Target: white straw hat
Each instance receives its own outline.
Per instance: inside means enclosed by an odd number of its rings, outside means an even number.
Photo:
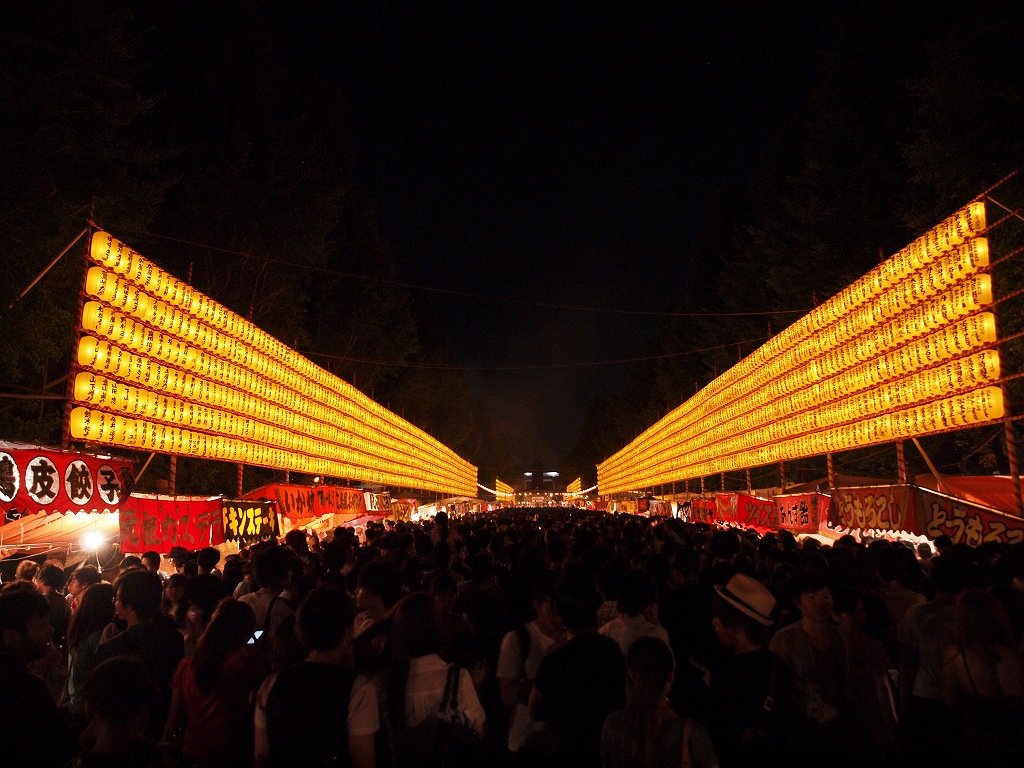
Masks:
[[[767,587],[752,577],[742,574],[735,574],[724,587],[715,584],[715,590],[722,598],[742,612],[756,621],[764,625],[774,624],[771,615],[776,606],[776,600]]]

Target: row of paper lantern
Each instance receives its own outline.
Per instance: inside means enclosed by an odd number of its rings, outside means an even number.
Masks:
[[[142,450],[147,450],[333,476],[434,490],[475,489],[475,472],[459,472],[448,466],[445,471],[428,471],[405,464],[399,464],[352,451],[335,451],[333,456],[327,456],[325,452],[306,454],[256,441],[205,433],[170,425],[164,425],[80,406],[72,409],[70,428],[72,438]]]
[[[724,396],[705,401],[694,408],[689,402],[675,409],[628,446],[631,461],[642,461],[645,456],[662,451],[666,441],[688,425],[712,420],[727,424],[740,415],[770,406],[794,412],[839,400],[862,389],[902,379],[929,366],[963,356],[996,341],[994,316],[989,312],[972,315],[910,343],[903,343],[883,328],[878,332],[886,334],[886,341],[862,346],[865,362],[845,359],[843,350],[835,350],[773,382],[767,382],[754,389],[734,387],[736,398],[716,411],[712,407],[726,401]],[[873,359],[863,349],[878,350],[884,346],[890,348],[889,352]]]
[[[94,236],[93,259],[115,271],[129,283],[143,274],[149,278],[135,289],[149,289],[175,307],[174,311],[157,313],[153,306],[160,300],[152,296],[145,299],[129,295],[128,285],[118,287],[101,269],[91,270],[86,290],[120,307],[144,312],[143,321],[170,328],[174,334],[189,340],[199,340],[208,351],[232,358],[237,367],[246,367],[292,389],[309,388],[310,382],[330,389],[329,398],[335,394],[358,402],[360,408],[389,423],[401,423],[405,431],[420,432],[425,439],[430,436],[398,417],[347,383],[312,363],[264,332],[148,262],[139,254],[102,231]],[[195,315],[191,319],[179,318],[180,313]],[[316,400],[324,401],[324,393],[315,393]],[[215,326],[207,329],[204,321]]]
[[[283,380],[296,373],[301,380],[318,384],[346,397],[353,397],[368,410],[385,419],[394,415],[347,383],[316,365],[259,328],[148,261],[140,254],[107,233],[95,232],[90,253],[95,262],[111,270],[138,289],[149,294],[150,302],[164,302],[172,308],[158,312],[143,298],[126,296],[127,288],[105,290],[109,298],[123,306],[147,313],[149,321],[166,325],[187,338],[204,340],[204,344],[226,356],[239,349],[243,355],[250,354],[257,358],[265,356],[285,366],[288,371],[272,370],[261,358],[256,364],[260,372],[273,374],[276,379]],[[87,286],[96,288],[103,279],[98,275],[87,280]],[[192,317],[196,323],[175,316],[175,311]],[[231,344],[225,336],[240,344]]]
[[[318,422],[316,431],[307,423],[274,424],[243,417],[219,409],[181,400],[121,383],[92,373],[82,372],[75,377],[75,399],[106,412],[114,412],[149,422],[153,421],[186,427],[191,431],[209,432],[310,455],[319,455],[355,463],[360,455],[373,456],[374,460],[415,467],[418,471],[447,473],[452,465],[444,456],[433,455],[418,447],[413,451],[406,443],[390,442],[377,436],[373,441],[356,431],[346,431]]]
[[[923,269],[937,259],[941,259],[940,273],[963,271],[966,275],[982,268],[988,263],[987,240],[975,236],[985,229],[985,209],[983,203],[970,203],[911,244],[792,324],[768,341],[758,350],[764,359],[774,359],[819,333],[862,305],[888,293],[916,271]],[[715,381],[725,385],[735,378],[745,376],[742,364],[726,371]],[[937,278],[947,284],[956,277],[948,275]],[[963,244],[964,248],[951,256],[947,252]],[[760,362],[747,359],[748,364],[756,367]],[[956,232],[956,237],[950,237],[948,232]]]
[[[741,414],[726,414],[720,419],[691,422],[671,433],[664,434],[659,449],[629,456],[628,462],[608,462],[603,466],[612,471],[618,466],[626,466],[641,474],[652,466],[682,455],[698,457],[702,451],[715,451],[737,434],[744,450],[755,446],[777,444],[789,438],[856,421],[865,421],[889,411],[970,389],[986,386],[999,378],[999,358],[995,350],[987,350],[904,378],[857,392],[852,386],[840,399],[817,404],[807,398],[792,398],[779,402],[758,404]]]
[[[224,386],[214,388],[213,403],[236,411],[241,410],[260,420],[269,420],[268,409],[274,402],[292,410],[298,410],[309,418],[336,421],[339,414],[356,415],[363,424],[397,439],[412,437],[418,442],[436,442],[425,433],[374,403],[373,409],[360,408],[353,400],[294,379],[294,383],[306,390],[320,390],[301,394],[280,384],[271,377],[222,360],[210,354],[198,352],[186,344],[160,333],[156,337],[144,326],[96,302],[88,302],[83,312],[83,327],[117,341],[144,354],[147,349],[168,365],[141,363],[136,369],[139,375],[155,376],[156,380],[136,382],[151,389],[187,396],[186,390],[198,390],[196,397],[203,398],[202,389],[195,383],[208,377],[223,380]],[[91,359],[102,352],[105,360],[82,365],[109,364],[112,359],[109,348],[102,348],[90,337],[80,349],[80,358]],[[120,369],[108,373],[124,378],[124,373]],[[179,370],[178,365],[195,371],[196,375]],[[129,365],[121,355],[120,366]],[[392,415],[390,419],[382,417],[383,412]],[[452,451],[450,460],[458,459]]]
[[[187,413],[190,426],[245,438],[253,438],[263,424],[338,444],[352,444],[356,438],[361,443],[376,444],[396,450],[400,454],[452,463],[448,455],[432,452],[429,444],[401,436],[397,438],[365,426],[357,420],[342,414],[329,415],[325,408],[320,409],[324,420],[317,421],[230,388],[164,367],[129,354],[112,354],[108,344],[86,336],[80,342],[79,364],[91,370],[107,371],[108,367],[97,363],[102,348],[104,360],[117,360],[120,377],[139,386],[114,382],[105,376],[82,372],[76,380],[76,399],[100,407],[114,408],[141,417],[160,421],[181,422]],[[118,392],[117,396],[107,398],[109,392]]]
[[[603,494],[615,493],[750,467],[767,465],[789,460],[841,451],[990,422],[1003,418],[1005,412],[1001,390],[996,386],[981,389],[855,423],[834,427],[818,433],[791,437],[778,443],[745,449],[736,442],[722,445],[708,454],[687,453],[685,458],[676,457],[668,458],[641,471],[628,465],[616,470],[604,464],[598,466],[598,491]]]
[[[137,360],[106,343],[87,336],[80,344],[79,363],[128,379],[132,370],[136,374],[130,377],[142,386],[187,397],[195,397],[236,411],[243,410],[254,418],[265,420],[272,418],[267,412],[273,401],[284,401],[292,408],[302,407],[316,418],[337,420],[339,412],[308,397],[304,398],[268,379],[239,367],[224,363],[213,373],[220,373],[227,382],[225,386],[203,386],[204,378],[185,373],[174,367],[150,363],[147,359]],[[124,317],[91,301],[83,313],[83,328],[123,340],[140,350],[146,348],[141,341],[152,336],[130,332],[132,321],[112,323],[108,318]],[[219,359],[203,354],[189,354],[192,350],[186,345],[158,339],[157,351],[166,350],[163,359],[210,371],[208,361]],[[397,424],[371,413],[363,413],[360,421],[399,440],[411,433],[421,441],[425,435],[421,430],[406,429],[407,421]],[[342,409],[341,414],[357,414],[359,410],[351,400],[336,397],[333,404]],[[114,332],[112,328],[124,329],[121,333]]]
[[[87,293],[140,316],[132,319],[98,302],[89,302],[83,313],[83,327],[138,351],[137,355],[95,338],[84,337],[78,350],[81,365],[139,385],[133,391],[132,410],[159,411],[171,419],[187,418],[201,429],[227,429],[227,435],[248,430],[278,436],[274,429],[304,427],[315,436],[325,435],[325,427],[341,445],[368,439],[382,447],[380,452],[403,462],[417,456],[471,475],[475,468],[438,441],[384,408],[345,382],[336,379],[258,329],[147,262],[143,257],[104,233],[96,233],[93,257],[125,278],[115,277],[96,267],[87,276]],[[318,380],[335,379],[327,392],[271,358],[303,362],[302,369]],[[276,376],[306,390],[301,394],[272,380]],[[167,402],[167,393],[199,403]],[[241,338],[260,345],[261,349],[246,348]],[[222,326],[220,330],[205,327],[201,319]],[[294,435],[279,441],[295,446]],[[197,310],[202,318],[190,316],[185,310]],[[265,423],[239,428],[253,420]],[[185,340],[201,342],[199,350]],[[198,375],[178,369],[193,369]]]
[[[806,386],[817,378],[835,374],[877,356],[883,352],[935,331],[974,313],[982,319],[967,323],[994,342],[994,317],[988,313],[977,314],[981,308],[992,302],[991,281],[989,275],[975,275],[956,285],[932,300],[916,306],[880,326],[865,325],[859,335],[839,344],[838,337],[829,337],[829,328],[819,337],[768,358],[759,350],[732,368],[730,376],[718,378],[665,418],[672,420],[691,414],[693,418],[706,418],[721,408],[723,403],[741,398],[745,392],[768,389],[773,399],[781,396],[788,387]],[[655,439],[657,435],[644,433],[632,445]],[[946,336],[947,340],[964,337],[959,331],[955,334]]]

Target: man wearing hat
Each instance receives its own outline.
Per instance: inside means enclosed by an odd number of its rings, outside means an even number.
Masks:
[[[765,585],[745,574],[735,574],[724,586],[716,585],[712,606],[712,624],[721,653],[711,668],[709,676],[709,709],[708,726],[721,768],[762,763],[770,756],[761,733],[765,701],[770,693],[772,658],[766,646],[773,629],[776,599]]]

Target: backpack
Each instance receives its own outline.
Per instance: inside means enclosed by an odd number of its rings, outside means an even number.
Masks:
[[[460,668],[450,663],[448,669],[445,690],[437,710],[417,725],[391,735],[392,765],[396,768],[416,767],[420,768],[468,768],[485,764],[485,744],[459,707],[458,692]]]
[[[521,662],[525,671],[525,663],[529,656],[531,648],[531,637],[526,623],[521,623],[514,629],[519,641]]]

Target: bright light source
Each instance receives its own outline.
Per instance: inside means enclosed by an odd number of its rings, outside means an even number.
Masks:
[[[534,473],[530,472],[526,472],[523,474],[527,477],[532,477]]]
[[[103,535],[95,531],[84,533],[81,539],[81,545],[84,550],[91,551],[95,551],[96,550],[105,543]]]
[[[554,471],[550,471],[552,472],[544,472],[545,476],[551,477],[555,477],[559,476],[559,473]]]

